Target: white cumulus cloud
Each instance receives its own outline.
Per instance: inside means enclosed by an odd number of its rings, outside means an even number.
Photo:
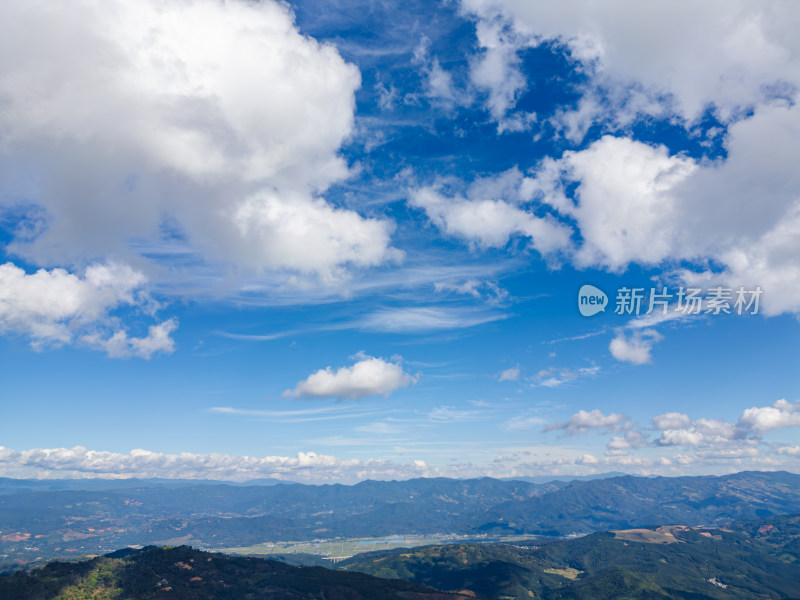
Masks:
[[[800,404],[794,404],[783,399],[776,401],[772,406],[764,407],[754,407],[744,410],[739,420],[740,426],[744,427],[759,435],[771,430],[789,427],[800,427]]]
[[[412,190],[409,201],[411,205],[424,210],[427,217],[446,234],[463,239],[472,244],[482,248],[503,248],[514,235],[529,238],[533,248],[544,256],[567,248],[570,244],[571,230],[551,216],[536,216],[529,204],[532,198],[530,179],[523,177],[515,168],[494,178],[479,179],[471,184],[465,196],[445,192],[442,188],[444,182]]]
[[[653,427],[657,429],[680,429],[688,427],[691,423],[691,420],[688,415],[676,412],[669,412],[653,417]]]
[[[610,341],[609,349],[613,357],[620,361],[627,362],[638,365],[650,363],[652,359],[651,354],[653,344],[661,340],[662,336],[654,330],[650,329],[632,331],[632,334],[627,334],[623,331],[618,332],[616,336]]]
[[[338,148],[353,131],[354,93],[361,83],[358,68],[345,62],[333,46],[319,43],[298,31],[288,5],[272,1],[158,0],[73,0],[56,3],[4,3],[0,31],[0,197],[21,199],[39,209],[37,225],[11,242],[10,248],[35,264],[75,264],[102,255],[138,256],[150,245],[174,245],[209,262],[261,273],[263,269],[297,271],[327,280],[343,276],[343,269],[375,265],[400,256],[390,246],[391,224],[327,203],[321,196],[330,185],[350,174]]]
[[[625,138],[605,136],[581,152],[567,152],[557,161],[545,161],[539,171],[537,184],[545,188],[557,185],[563,180],[579,182],[574,201],[565,197],[562,190],[545,195],[545,200],[564,215],[575,220],[583,239],[572,258],[580,267],[601,266],[617,272],[623,269],[631,262],[657,264],[676,253],[675,242],[679,234],[673,187],[687,178],[697,167],[691,160],[670,155],[664,146],[655,147]]]
[[[796,258],[800,249],[800,176],[793,159],[800,151],[800,42],[795,32],[800,23],[800,12],[793,3],[776,1],[755,4],[742,0],[716,0],[700,3],[610,1],[602,4],[586,0],[557,4],[516,0],[461,0],[462,10],[476,19],[476,30],[493,43],[495,59],[510,73],[510,93],[495,86],[504,114],[509,113],[525,83],[518,68],[520,51],[550,42],[569,49],[577,69],[589,77],[576,108],[554,117],[567,137],[578,143],[590,124],[610,121],[619,130],[630,131],[630,123],[653,116],[685,124],[689,132],[708,110],[724,124],[717,132],[725,148],[725,158],[698,161],[617,134],[596,141],[586,148],[543,163],[534,177],[543,201],[576,225],[580,236],[570,256],[578,267],[601,267],[620,273],[632,263],[673,268],[677,261],[695,262],[695,266],[677,273],[684,282],[763,288],[762,310],[769,315],[800,311],[800,270]],[[724,268],[706,272],[709,259]]]
[[[628,429],[622,436],[613,436],[607,445],[609,455],[618,454],[624,454],[628,450],[641,448],[647,446],[648,442],[645,436],[641,433],[633,429]]]
[[[478,21],[476,28],[477,41],[482,50],[481,54],[472,61],[470,71],[471,80],[478,89],[486,93],[486,106],[493,119],[498,123],[498,132],[525,130],[536,115],[508,114],[527,85],[524,77],[519,69],[521,61],[518,52],[520,48],[526,46],[526,41],[514,31],[504,19],[496,17]]]
[[[563,3],[531,2],[524,0],[462,0],[462,9],[478,18],[478,31],[489,29],[500,20],[512,31],[505,35],[506,54],[512,56],[504,64],[514,66],[513,54],[526,46],[556,41],[569,47],[573,57],[582,62],[597,87],[616,88],[616,92],[638,90],[643,99],[624,98],[635,105],[627,109],[651,113],[669,109],[691,121],[710,106],[723,118],[730,118],[767,97],[771,88],[800,84],[800,44],[795,33],[800,22],[800,16],[791,2],[776,1],[753,3],[746,0],[713,0],[700,3],[660,0],[643,3],[626,0],[615,0],[599,3],[589,0],[577,0]]]
[[[544,431],[563,430],[570,434],[585,433],[592,429],[597,429],[612,430],[618,427],[629,418],[620,413],[611,413],[607,415],[597,408],[591,411],[580,410],[569,418],[566,422],[552,424],[546,427]]]
[[[743,448],[750,452],[755,444],[759,443],[767,432],[775,430],[800,426],[800,403],[793,403],[782,399],[769,406],[748,408],[743,411],[736,423],[717,419],[700,418],[693,421],[688,415],[681,413],[666,413],[653,418],[653,428],[663,430],[657,444],[664,446],[678,445],[701,446],[710,452],[737,451]]]
[[[254,252],[250,257],[255,264],[277,269],[288,268],[303,272],[318,272],[326,277],[339,275],[339,265],[373,266],[402,257],[400,251],[388,249],[393,225],[388,221],[364,218],[352,211],[338,210],[321,199],[307,200],[301,196],[291,197],[263,193],[245,200],[235,213],[235,220],[243,239],[251,241]]]
[[[517,381],[520,376],[520,370],[518,366],[501,371],[498,375],[498,381],[502,382],[505,381]]]
[[[317,371],[296,385],[294,389],[285,391],[283,396],[299,398],[304,397],[360,399],[371,396],[388,396],[393,392],[415,382],[416,378],[404,371],[400,362],[390,362],[383,359],[359,354],[360,360],[351,366],[335,369],[328,367]]]
[[[175,342],[169,335],[178,328],[177,319],[173,318],[149,327],[147,336],[139,338],[129,336],[125,330],[116,330],[110,338],[104,339],[96,334],[85,335],[81,341],[105,350],[109,356],[116,358],[124,358],[132,356],[148,359],[154,354],[161,352],[169,354],[175,350]]]
[[[132,337],[111,314],[117,308],[130,307],[148,310],[152,309],[152,301],[143,289],[147,281],[143,274],[119,263],[97,264],[86,268],[82,278],[63,269],[39,270],[31,274],[11,263],[0,265],[0,332],[18,334],[27,338],[35,349],[74,343],[81,343],[103,349],[112,357],[138,356],[146,359],[158,352],[171,353],[174,349],[174,341],[169,336],[177,327],[177,320],[172,319],[150,326],[148,335],[142,338]]]

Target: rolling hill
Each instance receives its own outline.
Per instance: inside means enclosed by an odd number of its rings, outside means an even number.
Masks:
[[[672,600],[731,600],[800,599],[800,515],[778,517],[767,520],[742,522],[718,529],[694,528],[678,526],[596,533],[581,538],[547,543],[542,545],[468,544],[429,547],[361,555],[342,563],[342,568],[389,578],[399,578],[444,589],[473,591],[477,597],[492,600],[519,598],[610,600],[618,598]]]
[[[142,600],[213,600],[235,599],[284,600],[318,599],[333,600],[456,600],[459,595],[440,593],[429,587],[398,580],[385,580],[358,573],[334,571],[317,567],[295,567],[271,560],[226,557],[181,546],[168,548],[149,547],[138,551],[123,551],[81,562],[54,562],[30,573],[22,572],[0,577],[0,598],[7,600],[80,600],[84,599],[103,600],[131,599]]]

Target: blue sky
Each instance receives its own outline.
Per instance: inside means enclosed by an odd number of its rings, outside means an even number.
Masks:
[[[4,5],[0,35],[0,477],[186,477],[243,480],[262,476],[312,482],[435,476],[514,476],[615,471],[664,475],[800,468],[798,374],[800,291],[800,107],[799,8],[790,2],[610,3],[463,0],[455,3],[130,1]],[[607,294],[607,310],[586,318],[578,311],[578,289],[590,283]],[[615,311],[620,288],[640,288],[646,300],[639,314]],[[698,314],[680,310],[678,291],[698,290]],[[645,314],[651,289],[666,294],[670,304]],[[738,311],[735,302],[739,290],[757,305]],[[727,313],[714,310],[713,290],[724,296]]]

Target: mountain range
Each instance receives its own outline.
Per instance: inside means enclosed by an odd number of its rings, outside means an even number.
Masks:
[[[607,530],[680,523],[689,526],[721,524],[732,520],[753,519],[800,511],[800,475],[783,472],[745,472],[732,475],[670,478],[624,476],[593,480],[538,484],[487,478],[467,480],[435,478],[400,481],[365,481],[353,486],[284,484],[243,486],[213,483],[178,485],[155,484],[111,489],[28,491],[0,495],[0,567],[11,568],[15,565],[64,557],[105,553],[127,545],[188,544],[205,549],[242,546],[269,541],[305,540],[429,533],[449,533],[473,536],[526,533],[555,537]]]

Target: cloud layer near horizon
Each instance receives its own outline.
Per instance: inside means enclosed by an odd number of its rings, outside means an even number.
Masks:
[[[599,409],[578,411],[565,422],[548,424],[543,431],[562,431],[573,439],[569,448],[536,447],[509,447],[491,461],[478,462],[458,461],[443,467],[432,466],[417,458],[403,462],[381,459],[345,459],[312,451],[300,452],[295,456],[236,456],[216,453],[200,454],[186,452],[174,454],[137,449],[127,453],[90,450],[83,447],[46,449],[38,448],[21,451],[0,447],[0,469],[6,476],[47,478],[70,477],[149,477],[242,480],[266,477],[314,483],[335,481],[353,483],[365,479],[404,479],[416,477],[505,477],[566,474],[581,475],[622,468],[640,474],[722,473],[748,469],[795,469],[800,455],[797,446],[764,439],[772,431],[800,427],[800,403],[780,400],[770,406],[752,407],[743,411],[737,423],[711,418],[692,419],[687,414],[672,412],[655,415],[651,427],[644,427],[620,413],[605,414]],[[609,435],[605,457],[582,451],[581,436]],[[472,420],[476,415],[454,415],[452,409],[441,407],[431,413],[431,420]],[[510,431],[542,427],[543,418],[518,419],[507,424]],[[292,416],[335,410],[330,407],[287,412]],[[389,429],[373,425],[368,431],[386,436]],[[234,409],[216,409],[220,414],[235,413]],[[254,416],[278,416],[263,411]],[[402,435],[402,428],[396,428],[391,434]]]

